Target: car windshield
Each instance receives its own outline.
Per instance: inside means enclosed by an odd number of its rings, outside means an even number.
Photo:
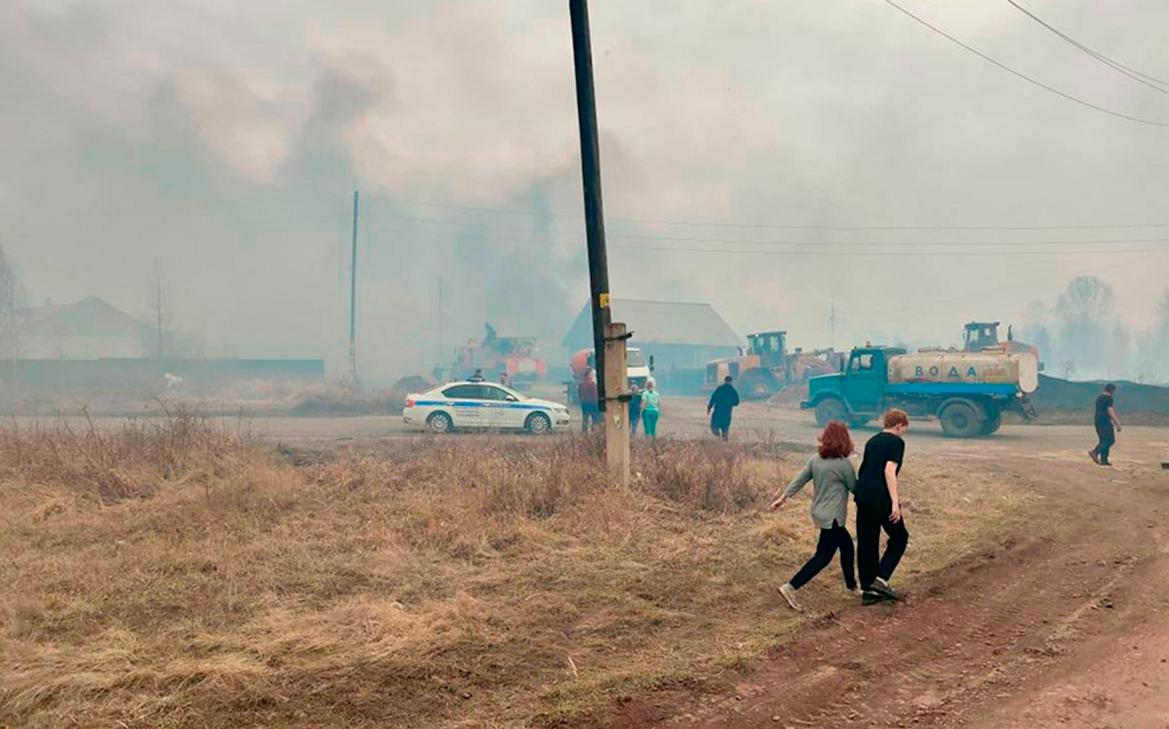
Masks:
[[[639,350],[627,350],[627,368],[631,368],[644,367],[646,363],[643,353]]]

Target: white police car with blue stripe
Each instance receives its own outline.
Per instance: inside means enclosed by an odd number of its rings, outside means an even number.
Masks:
[[[408,425],[436,433],[445,433],[455,429],[517,429],[536,434],[548,433],[571,424],[567,406],[556,402],[528,397],[508,387],[494,383],[465,381],[448,383],[423,393],[407,395],[402,419]]]

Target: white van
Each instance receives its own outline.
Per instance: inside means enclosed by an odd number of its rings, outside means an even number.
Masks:
[[[638,348],[631,347],[627,349],[627,381],[628,385],[635,385],[640,389],[644,390],[646,382],[652,375],[652,355],[648,363],[642,351]]]

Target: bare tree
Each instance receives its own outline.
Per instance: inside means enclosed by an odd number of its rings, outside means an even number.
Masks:
[[[1057,300],[1055,312],[1060,325],[1060,349],[1063,360],[1074,363],[1075,370],[1090,375],[1104,374],[1108,361],[1108,333],[1115,318],[1115,296],[1112,287],[1100,278],[1093,276],[1079,276],[1071,281]]]
[[[1156,319],[1153,328],[1142,336],[1138,350],[1139,374],[1143,382],[1169,382],[1169,288],[1163,294],[1158,303]]]
[[[0,358],[12,358],[20,355],[20,344],[21,314],[20,309],[21,301],[20,288],[14,273],[10,267],[2,248],[0,248]]]
[[[1039,300],[1032,300],[1025,308],[1023,315],[1022,340],[1038,348],[1041,361],[1045,361],[1053,356],[1051,331],[1050,322],[1051,318],[1049,310],[1046,304]]]

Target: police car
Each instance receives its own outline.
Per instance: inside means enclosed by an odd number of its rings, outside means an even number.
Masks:
[[[406,397],[403,418],[407,425],[437,433],[445,433],[457,429],[521,429],[537,435],[570,425],[569,411],[566,406],[556,402],[528,397],[508,387],[494,383],[465,381],[449,383],[420,394],[411,394]]]

